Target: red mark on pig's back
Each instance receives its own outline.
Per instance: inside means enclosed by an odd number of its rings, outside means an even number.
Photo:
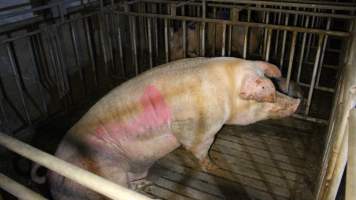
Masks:
[[[162,95],[156,87],[152,85],[150,85],[145,88],[143,95],[139,98],[139,103],[142,107],[142,111],[135,117],[125,122],[115,122],[115,118],[110,122],[103,122],[100,126],[96,128],[96,136],[105,140],[112,139],[116,139],[133,138],[149,134],[155,134],[160,131],[162,127],[167,126],[171,118],[171,112],[169,108]]]

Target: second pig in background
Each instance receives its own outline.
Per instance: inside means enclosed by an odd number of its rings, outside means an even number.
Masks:
[[[205,45],[205,56],[229,55],[225,52],[231,51],[230,56],[239,57],[243,57],[245,34],[247,40],[246,44],[247,56],[257,52],[260,45],[261,39],[264,31],[260,28],[235,25],[231,26],[231,42],[229,39],[229,25],[211,23],[207,23],[205,32],[206,36]],[[197,22],[187,22],[187,26],[186,33],[184,33],[183,29],[181,25],[175,30],[170,38],[170,60],[175,60],[187,57],[196,57],[200,55],[200,49],[202,45],[201,36],[201,25]],[[258,21],[259,16],[248,17],[247,12],[237,12],[239,11],[231,12],[227,9],[219,9],[211,15],[209,11],[208,18],[212,18],[237,21]],[[184,42],[186,42],[186,56],[183,51]],[[186,41],[183,41],[183,33],[186,34]]]

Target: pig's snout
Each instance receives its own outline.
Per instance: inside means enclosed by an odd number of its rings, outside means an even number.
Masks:
[[[283,93],[276,92],[276,100],[274,104],[272,111],[271,109],[271,114],[272,118],[277,118],[286,117],[296,112],[300,104],[301,100],[299,99],[293,98],[283,94]]]

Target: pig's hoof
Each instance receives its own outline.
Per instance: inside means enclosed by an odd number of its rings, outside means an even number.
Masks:
[[[153,184],[152,182],[145,179],[141,179],[139,180],[133,181],[130,183],[130,187],[131,189],[136,191],[143,190],[147,187]]]
[[[203,171],[207,172],[209,171],[213,171],[219,169],[219,167],[215,164],[208,158],[203,159],[201,162],[200,160],[200,165]]]

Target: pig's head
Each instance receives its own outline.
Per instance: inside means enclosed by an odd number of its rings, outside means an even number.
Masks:
[[[295,112],[299,106],[300,100],[288,96],[278,92],[272,82],[268,77],[272,77],[277,78],[281,76],[281,73],[275,65],[260,61],[244,61],[237,64],[239,65],[236,69],[235,78],[236,82],[234,90],[235,90],[232,105],[231,114],[227,124],[247,125],[261,120],[287,117]]]

